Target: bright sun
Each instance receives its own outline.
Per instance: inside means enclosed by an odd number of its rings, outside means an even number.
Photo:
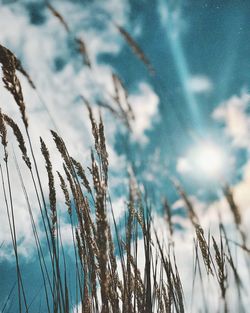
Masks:
[[[226,164],[226,157],[224,151],[218,146],[214,144],[209,142],[204,142],[206,143],[201,144],[194,149],[192,155],[192,159],[193,167],[195,168],[202,174],[209,178],[217,178],[217,179],[221,178],[225,169]]]
[[[217,144],[213,141],[203,139],[205,140],[197,140],[195,145],[191,147],[187,152],[186,156],[179,158],[177,165],[177,171],[182,174],[191,174],[194,178],[199,180],[206,181],[221,182],[228,178],[233,168],[234,163],[234,159],[229,151],[225,145],[221,145]]]

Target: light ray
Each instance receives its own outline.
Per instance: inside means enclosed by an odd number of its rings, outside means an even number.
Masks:
[[[188,86],[188,82],[190,78],[190,74],[188,66],[178,31],[175,24],[176,15],[176,11],[171,12],[166,3],[161,0],[161,7],[165,7],[165,14],[162,15],[162,21],[166,26],[167,39],[168,39],[174,60],[179,77],[181,85],[183,89],[185,98],[193,120],[193,124],[196,130],[202,131],[201,130],[202,123],[197,101],[193,93]]]

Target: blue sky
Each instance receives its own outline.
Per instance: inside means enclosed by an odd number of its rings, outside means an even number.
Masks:
[[[248,160],[250,141],[248,137],[250,129],[249,107],[250,99],[250,29],[249,25],[250,1],[141,1],[137,0],[87,1],[53,1],[52,3],[65,18],[75,35],[84,38],[94,67],[92,71],[83,66],[81,58],[72,46],[73,40],[48,10],[42,1],[23,0],[19,1],[2,1],[0,8],[0,43],[8,47],[20,58],[37,85],[40,97],[32,91],[22,78],[34,141],[42,133],[46,137],[50,128],[58,127],[74,156],[84,163],[89,161],[89,148],[92,144],[87,114],[79,98],[79,94],[83,94],[94,104],[97,99],[114,90],[110,79],[112,71],[119,75],[127,88],[136,119],[132,126],[133,134],[128,133],[125,127],[108,113],[104,112],[111,165],[110,186],[119,218],[124,214],[124,195],[127,163],[131,162],[138,177],[146,186],[160,209],[159,200],[166,192],[175,209],[182,212],[183,204],[176,202],[177,196],[167,179],[168,174],[177,176],[192,195],[198,207],[225,206],[214,182],[201,175],[196,176],[199,169],[190,172],[189,150],[197,144],[211,140],[225,151],[227,155],[223,177],[235,186],[237,199],[247,215],[250,170]],[[33,279],[38,275],[33,244],[30,239],[31,231],[26,227],[27,215],[19,213],[23,223],[18,230],[26,286],[35,293],[39,288],[39,279]],[[0,243],[4,241],[4,248],[0,255],[0,309],[15,279],[14,262],[10,255],[9,239],[3,222],[3,229],[0,233]],[[125,28],[142,48],[156,70],[156,76],[150,76],[144,65],[134,54],[114,26],[113,21]],[[8,95],[1,86],[1,102],[5,111],[20,120],[19,113]],[[20,187],[17,182],[16,206],[24,213],[24,200],[19,198]],[[47,139],[56,163],[57,157],[52,141]],[[63,221],[66,242],[67,222]],[[24,172],[25,178],[30,185],[28,174]],[[206,212],[206,218],[214,215]],[[53,117],[52,122],[47,109]],[[38,155],[39,147],[35,147]]]
[[[131,7],[130,22],[127,28],[132,33],[136,28],[140,27],[140,34],[137,38],[139,43],[144,49],[155,67],[157,73],[155,77],[149,77],[142,63],[134,65],[135,56],[131,54],[129,47],[125,47],[120,53],[114,56],[105,55],[100,59],[109,62],[120,72],[130,90],[134,89],[137,81],[146,80],[152,86],[160,99],[159,108],[160,121],[151,129],[147,132],[149,139],[149,144],[142,147],[137,145],[136,149],[131,149],[132,159],[139,149],[138,158],[147,166],[148,158],[154,151],[159,150],[160,161],[169,163],[170,171],[174,171],[176,157],[182,155],[195,141],[194,137],[206,138],[212,136],[219,144],[230,145],[230,139],[224,131],[223,121],[215,121],[212,115],[216,107],[234,95],[238,95],[249,90],[249,61],[250,46],[248,40],[250,31],[247,26],[250,9],[249,3],[234,1],[221,1],[215,2],[199,1],[177,2],[167,7],[166,2],[160,0],[156,6],[154,2],[139,4],[135,1],[131,1]],[[246,151],[234,151],[237,155],[236,161],[242,164],[245,160]],[[164,17],[166,10],[173,11]]]

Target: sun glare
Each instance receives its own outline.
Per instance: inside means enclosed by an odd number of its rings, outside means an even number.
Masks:
[[[218,146],[214,144],[209,142],[210,143],[205,143],[198,146],[194,149],[193,153],[193,157],[192,159],[194,168],[195,168],[200,172],[199,174],[207,175],[206,176],[207,178],[220,179],[222,176],[225,169],[226,164],[226,159],[225,152]]]

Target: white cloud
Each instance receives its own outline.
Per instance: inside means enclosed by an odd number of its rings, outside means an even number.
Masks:
[[[178,173],[183,174],[190,172],[192,169],[192,167],[189,162],[187,158],[183,157],[181,157],[177,159],[177,162],[176,169]]]
[[[201,93],[206,93],[210,92],[213,88],[213,86],[212,82],[207,76],[201,75],[195,75],[190,77],[187,83],[189,89],[194,93],[200,94]]]
[[[236,147],[245,148],[250,147],[250,139],[249,135],[250,131],[250,118],[246,112],[250,101],[250,94],[246,93],[242,93],[240,96],[234,95],[229,99],[218,106],[213,113],[213,118],[218,121],[222,121],[225,125],[225,131],[232,139],[233,143]]]
[[[117,222],[115,223],[119,223],[119,220],[124,217],[124,213],[126,212],[127,208],[127,202],[125,196],[122,196],[116,199],[112,202],[112,207],[115,221]],[[113,222],[113,217],[111,213],[112,212],[108,212],[109,214],[110,223],[112,226]]]
[[[0,13],[1,17],[0,26],[4,31],[0,33],[0,42],[14,52],[21,59],[24,66],[35,82],[41,99],[20,74],[19,76],[22,84],[35,156],[37,160],[44,189],[47,193],[47,177],[42,156],[40,152],[39,135],[43,137],[50,151],[54,167],[54,171],[62,169],[60,158],[50,134],[50,129],[55,129],[55,122],[59,134],[63,137],[72,156],[82,162],[84,166],[89,165],[89,149],[93,143],[87,110],[82,102],[77,100],[80,94],[84,95],[93,105],[96,98],[101,95],[105,97],[113,92],[113,86],[110,65],[98,64],[98,56],[103,53],[117,53],[122,49],[124,41],[112,23],[110,16],[121,26],[126,23],[130,5],[122,1],[111,0],[113,1],[94,1],[82,8],[81,4],[68,1],[60,2],[54,2],[55,7],[65,18],[74,34],[84,39],[93,65],[92,71],[83,66],[81,56],[72,56],[72,48],[68,43],[69,37],[60,23],[49,11],[45,11],[46,20],[43,25],[36,26],[30,24],[28,13],[23,5],[16,3],[11,6],[0,6]],[[136,93],[131,95],[130,100],[134,110],[136,119],[132,126],[134,133],[133,139],[143,143],[147,142],[146,130],[151,128],[157,115],[158,98],[149,85],[141,83]],[[115,178],[110,179],[110,190],[114,185],[123,183],[121,175],[126,165],[125,157],[117,155],[114,149],[115,132],[121,127],[120,121],[110,121],[110,114],[103,112],[103,116],[107,140],[107,145],[111,170],[115,173]],[[25,222],[18,226],[17,233],[18,238],[22,238],[23,247],[30,248],[28,244],[32,236],[30,223],[27,217],[27,208],[24,197],[20,195],[19,179],[16,174],[13,179],[14,197],[14,202],[18,210],[14,211],[17,219],[22,221],[25,216]],[[23,130],[19,111],[11,96],[0,83],[1,105],[4,112],[16,120]],[[24,178],[36,220],[39,218],[38,204],[29,174],[20,157],[19,151],[15,149],[18,156]],[[5,240],[5,248],[10,242],[10,238],[6,237],[7,229],[0,227],[0,241]],[[54,57],[60,57],[65,64],[60,70],[55,72]],[[116,202],[118,210],[116,212],[119,216],[123,211],[121,203]],[[5,221],[4,205],[1,204],[1,215]],[[63,202],[63,195],[58,192],[58,200]],[[9,147],[13,143],[16,148],[16,141],[12,137]],[[11,168],[15,173],[15,167],[12,159]],[[98,12],[94,18],[92,12]],[[99,113],[97,108],[94,108],[95,113]],[[10,148],[10,161],[12,157]],[[11,27],[6,27],[11,22]],[[25,248],[21,250],[25,253]]]
[[[153,122],[157,119],[159,99],[150,86],[145,83],[141,83],[138,88],[138,92],[129,96],[129,100],[131,104],[135,116],[135,120],[132,123],[133,138],[143,143],[147,143],[148,139],[144,131],[151,129],[153,125]]]
[[[248,161],[244,167],[243,170],[243,176],[242,180],[233,187],[233,189],[235,200],[239,207],[241,211],[243,218],[243,223],[245,224],[246,230],[249,229],[250,221],[249,213],[250,211],[250,191],[249,193],[250,187],[250,161]]]
[[[50,133],[50,129],[56,129],[44,106],[47,106],[59,132],[63,137],[72,156],[81,161],[85,167],[89,164],[89,148],[93,144],[88,113],[82,102],[75,101],[79,94],[83,94],[92,104],[97,94],[112,90],[111,67],[98,64],[97,59],[101,53],[118,53],[122,47],[119,33],[111,22],[110,15],[121,25],[126,23],[129,6],[121,1],[95,1],[85,6],[83,11],[81,4],[66,1],[53,3],[57,10],[64,16],[75,35],[80,36],[85,40],[93,66],[91,71],[82,65],[82,56],[72,58],[72,48],[68,43],[69,37],[60,23],[49,11],[45,11],[46,19],[44,24],[37,26],[31,25],[25,6],[16,3],[11,6],[0,6],[0,26],[2,30],[0,37],[1,44],[9,48],[21,59],[23,64],[33,79],[42,99],[33,91],[23,77],[19,75],[22,84],[35,156],[39,167],[39,172],[45,193],[47,194],[47,176],[44,165],[44,161],[40,151],[39,135],[43,137],[50,151],[54,170],[62,171],[61,161]],[[15,139],[9,130],[9,147],[11,175],[15,213],[17,232],[20,253],[26,256],[31,254],[34,245],[31,227],[25,199],[22,192],[18,176],[16,172],[11,149],[13,143],[20,165],[23,177],[29,196],[35,220],[38,226],[39,214],[39,208],[30,174],[25,167],[21,158]],[[113,147],[114,139],[113,135],[119,124],[108,123],[110,127],[106,127],[107,146],[110,157],[110,167],[115,170],[121,169],[124,165],[124,158],[117,155]],[[0,215],[1,213],[0,243],[4,240],[4,249],[1,249],[1,257],[10,257],[11,246],[3,195],[1,190]],[[24,131],[18,108],[1,82],[0,86],[1,98],[1,107],[5,113],[9,114],[20,126]],[[54,59],[57,55],[66,63],[60,71],[55,72]],[[93,22],[93,11],[99,14],[98,20],[104,26],[98,29]],[[58,203],[63,203],[63,195],[58,191]],[[63,225],[63,229],[68,231],[68,224]],[[109,118],[104,113],[104,122]],[[69,238],[65,234],[67,243]],[[7,26],[11,23],[11,27]]]

